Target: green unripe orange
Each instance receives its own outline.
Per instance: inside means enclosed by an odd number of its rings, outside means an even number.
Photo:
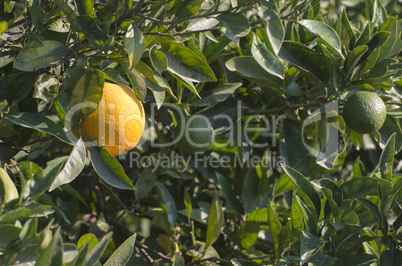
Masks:
[[[359,133],[364,134],[373,132],[379,130],[383,125],[385,121],[386,117],[386,107],[383,101],[377,94],[373,92],[363,91],[359,91],[348,98],[344,106],[343,111],[343,117],[347,126],[353,130]]]
[[[177,146],[185,153],[192,154],[198,152],[203,152],[207,150],[214,141],[214,131],[209,121],[205,116],[199,115],[192,115],[186,117],[180,121],[175,129],[175,137],[178,138]]]

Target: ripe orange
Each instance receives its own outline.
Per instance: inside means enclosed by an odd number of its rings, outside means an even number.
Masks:
[[[117,156],[134,148],[138,143],[143,133],[145,125],[145,113],[141,102],[137,99],[133,90],[125,84],[117,84],[105,82],[102,97],[98,107],[95,112],[84,119],[81,125],[81,129],[87,139],[95,142],[99,145],[104,146],[106,150],[114,156]]]

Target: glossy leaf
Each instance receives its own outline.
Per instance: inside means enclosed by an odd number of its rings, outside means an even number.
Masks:
[[[171,226],[174,227],[176,226],[177,212],[177,208],[173,198],[168,190],[162,183],[158,182],[156,182],[156,186],[157,186],[163,202],[163,207],[165,210],[167,214],[168,218],[168,220]]]
[[[83,119],[91,114],[96,110],[101,99],[104,85],[104,76],[101,71],[96,69],[87,70],[76,83],[71,92],[67,116],[69,117],[72,122],[72,127],[81,119]]]
[[[136,202],[140,201],[143,198],[149,194],[154,187],[159,173],[150,168],[146,168],[139,176],[135,184],[135,185],[137,189],[135,193]]]
[[[126,265],[129,261],[134,251],[135,243],[137,234],[133,234],[133,235],[125,240],[123,244],[121,244],[117,250],[111,255],[104,265],[105,266],[119,265],[123,266]]]
[[[325,60],[323,56],[311,50],[306,46],[300,43],[294,42],[286,41],[282,43],[282,47],[278,55],[283,59],[309,73],[313,75],[321,82],[325,84],[329,81],[329,73],[325,64],[323,64],[324,60]]]
[[[373,13],[372,22],[379,26],[381,24],[386,20],[387,16],[387,12],[383,5],[382,4],[381,0],[375,0],[374,3],[374,8]]]
[[[270,52],[264,44],[260,41],[258,37],[254,35],[252,45],[251,51],[254,58],[258,63],[261,67],[269,73],[282,79],[284,78],[284,70],[282,62],[274,55]]]
[[[370,192],[377,189],[377,182],[375,179],[368,177],[356,177],[344,183],[340,186],[344,194],[344,199],[351,199],[355,198],[364,197]]]
[[[79,28],[84,34],[88,41],[97,48],[102,49],[104,46],[107,39],[107,37],[105,34],[95,21],[94,19],[89,16],[83,15],[79,16],[77,16],[77,24]]]
[[[253,168],[250,168],[247,172],[244,178],[244,182],[242,188],[242,196],[244,211],[245,213],[249,213],[255,209],[256,209],[259,203],[260,199],[259,192],[258,194],[259,188],[259,179],[257,171]]]
[[[380,159],[380,169],[382,179],[391,180],[392,176],[392,164],[394,159],[395,151],[395,143],[396,133],[393,133],[391,137],[390,137],[385,145],[382,153]]]
[[[167,59],[168,65],[168,70],[173,73],[181,77],[190,81],[197,82],[201,82],[216,81],[215,75],[209,65],[195,54],[192,50],[172,40],[166,38],[162,38],[158,40],[161,44],[161,50],[165,55]]]
[[[233,95],[236,90],[241,87],[242,83],[229,83],[220,86],[212,90],[205,93],[201,94],[201,99],[191,103],[190,106],[201,107],[211,106],[225,100],[232,95]]]
[[[317,237],[307,231],[303,231],[302,233],[300,251],[301,257],[300,255],[301,261],[302,263],[307,261],[319,251],[319,250],[328,242],[323,239]]]
[[[91,161],[94,168],[99,177],[108,184],[114,187],[121,189],[134,190],[136,189],[130,180],[125,173],[123,168],[117,160],[108,152],[102,147],[97,146],[93,146],[89,148]]]
[[[59,42],[51,40],[44,40],[42,46],[29,48],[25,48],[20,51],[14,61],[14,67],[19,70],[24,71],[33,71],[55,65],[60,60],[64,57],[68,50],[67,46]]]
[[[397,45],[398,39],[398,35],[401,32],[397,29],[399,28],[397,20],[395,17],[390,17],[380,26],[380,30],[383,31],[387,31],[391,33],[389,37],[381,47],[380,49],[379,60],[380,60],[387,57],[387,56],[392,55],[393,48]]]
[[[211,245],[217,240],[221,232],[224,220],[224,216],[219,197],[216,190],[215,191],[215,195],[212,201],[208,219],[208,223],[206,236],[205,249],[209,247]]]
[[[228,70],[236,72],[240,75],[256,83],[256,84],[268,86],[281,87],[282,83],[281,79],[276,76],[269,74],[265,69],[261,67],[255,59],[251,56],[240,56],[238,57],[234,57],[228,60],[225,64]]]
[[[279,51],[280,51],[285,34],[283,25],[280,19],[276,13],[269,9],[268,9],[264,11],[263,16],[266,19],[267,23],[266,30],[269,40],[270,44],[275,55],[278,55]]]
[[[152,63],[154,67],[158,72],[162,72],[167,70],[168,66],[168,63],[167,58],[164,53],[158,50],[157,46],[154,46],[150,49],[149,54],[150,58]]]
[[[395,151],[399,152],[402,148],[402,131],[396,119],[388,115],[387,116],[383,126],[382,127],[379,131],[380,135],[381,135],[380,146],[383,150],[388,141],[395,132]]]
[[[135,67],[140,60],[143,54],[145,46],[145,40],[143,35],[141,31],[135,23],[133,22],[129,26],[125,35],[125,48],[128,55],[129,63],[129,68],[132,69]]]
[[[216,17],[216,18],[220,23],[222,27],[221,28],[221,32],[228,38],[233,41],[236,41],[238,38],[246,36],[249,33],[250,29],[250,25],[248,20],[244,15],[240,14],[233,14],[223,13]]]
[[[101,258],[106,249],[107,245],[108,245],[111,238],[113,234],[114,233],[110,232],[109,233],[105,235],[99,243],[90,250],[86,259],[86,265],[92,265],[98,262]]]
[[[139,71],[135,68],[134,68],[130,70],[128,66],[124,64],[123,67],[127,76],[136,95],[137,99],[143,102],[146,96],[147,90],[146,82],[144,78]]]
[[[75,145],[66,162],[62,170],[58,174],[48,190],[51,191],[64,184],[67,184],[74,180],[82,171],[85,165],[86,153],[85,145],[81,138],[80,138]]]
[[[72,140],[68,137],[65,131],[57,124],[49,118],[43,115],[37,113],[21,112],[23,113],[9,114],[4,117],[13,123],[27,128],[31,128],[51,135],[68,144],[73,144]]]
[[[313,186],[301,173],[290,167],[284,164],[281,165],[283,169],[289,176],[296,185],[300,190],[302,192],[306,195],[311,202],[315,208],[317,215],[319,215],[321,211],[321,201],[318,195]]]
[[[312,20],[302,20],[298,22],[300,23],[299,24],[303,25],[308,31],[317,36],[324,42],[330,46],[332,48],[342,57],[341,44],[339,37],[334,29],[332,28],[328,25],[324,23],[318,21]]]

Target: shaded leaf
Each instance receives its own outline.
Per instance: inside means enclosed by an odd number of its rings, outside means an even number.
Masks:
[[[163,183],[157,182],[156,183],[163,202],[163,207],[165,210],[167,214],[169,223],[170,223],[172,227],[175,227],[176,223],[177,215],[177,210],[176,205],[172,196]]]
[[[24,48],[20,51],[14,61],[14,67],[19,70],[24,71],[33,71],[55,65],[60,60],[64,57],[68,50],[67,46],[59,42],[51,40],[43,40],[43,45],[38,47]]]
[[[64,130],[57,124],[52,120],[47,117],[37,113],[21,112],[23,113],[9,114],[4,117],[13,123],[27,128],[31,128],[37,130],[41,132],[47,133],[56,137],[62,141],[68,144],[74,144],[74,142],[69,138]]]
[[[221,28],[221,32],[228,38],[233,41],[236,41],[238,38],[246,36],[249,33],[250,29],[250,25],[248,20],[244,15],[240,14],[233,14],[223,13],[216,17],[216,18],[220,23],[222,27]]]
[[[94,169],[100,178],[108,184],[114,187],[121,189],[134,190],[136,189],[130,180],[125,173],[123,168],[117,160],[108,152],[102,147],[97,146],[93,146],[89,148],[90,154],[90,158]]]
[[[208,219],[208,223],[206,236],[205,249],[206,249],[216,241],[220,235],[224,220],[223,210],[222,209],[219,197],[216,190],[215,191],[215,195],[212,201]]]
[[[284,41],[278,55],[283,59],[307,72],[312,74],[320,81],[325,84],[329,81],[329,73],[327,69],[326,64],[323,64],[325,57],[311,50],[303,44],[289,41]]]
[[[237,89],[241,87],[242,83],[227,83],[229,84],[224,84],[212,90],[208,91],[205,93],[201,94],[201,99],[191,103],[190,106],[203,107],[207,106],[211,106],[217,103],[221,102],[225,100],[232,95]]]

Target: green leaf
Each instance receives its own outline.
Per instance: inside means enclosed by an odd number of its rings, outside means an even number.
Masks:
[[[276,76],[270,74],[263,68],[259,64],[252,56],[240,56],[238,57],[234,57],[228,60],[225,64],[229,71],[233,71],[246,78],[258,84],[264,86],[283,87],[282,80]]]
[[[298,23],[305,27],[308,31],[317,36],[325,43],[334,50],[342,57],[343,57],[341,49],[341,43],[339,37],[334,29],[332,28],[328,25],[319,21],[311,20],[302,20]]]
[[[191,103],[190,106],[201,107],[211,106],[216,104],[225,100],[232,95],[237,89],[241,87],[242,83],[227,83],[229,84],[224,84],[205,93],[201,94],[201,99]]]
[[[186,210],[186,212],[188,219],[189,224],[191,221],[192,208],[192,204],[190,195],[187,188],[186,190],[185,188],[184,193],[184,202]]]
[[[79,12],[80,15],[85,15],[92,16],[93,11],[94,7],[94,0],[80,0],[76,1],[77,8]]]
[[[150,166],[149,168],[144,169],[140,175],[139,176],[134,186],[138,189],[135,191],[135,201],[137,202],[149,194],[154,187],[158,176],[158,172],[153,170]]]
[[[226,37],[235,42],[238,38],[246,36],[250,31],[250,25],[248,19],[242,14],[233,14],[223,13],[216,17],[216,19],[220,21],[221,26],[220,30]]]
[[[398,40],[398,36],[400,33],[397,18],[393,17],[389,17],[380,27],[380,31],[386,31],[391,33],[389,37],[381,47],[380,49],[379,60],[393,55],[392,53],[393,49],[397,44]]]
[[[149,54],[150,58],[152,63],[154,67],[158,72],[162,72],[167,70],[168,68],[168,62],[167,58],[164,53],[158,50],[158,46],[156,45],[155,45],[150,49]]]
[[[282,227],[282,226],[279,220],[279,217],[277,213],[274,209],[272,203],[271,201],[268,207],[268,220],[269,232],[273,240],[273,241],[275,252],[276,257],[279,258],[281,253],[281,248],[279,245],[280,239],[279,241],[280,235],[279,237]]]
[[[68,144],[74,145],[74,143],[68,136],[64,130],[57,124],[54,121],[47,117],[37,113],[21,112],[23,113],[9,114],[4,117],[13,123],[27,128],[31,128],[54,136],[64,142]]]
[[[394,118],[389,115],[387,115],[386,119],[383,126],[382,127],[379,131],[380,135],[381,135],[380,146],[383,150],[388,141],[394,133],[396,134],[395,139],[395,151],[398,152],[402,149],[402,132],[401,128],[398,123],[398,119]]]
[[[173,98],[177,99],[169,85],[167,81],[162,77],[160,73],[155,70],[151,69],[149,66],[144,63],[140,61],[137,65],[137,70],[141,72],[146,78],[146,83],[148,88],[150,88],[149,83],[149,82],[153,82],[151,90],[152,89],[154,89],[156,85],[157,87],[161,88],[170,94]]]
[[[280,147],[280,153],[282,157],[285,161],[285,163],[297,170],[303,174],[307,174],[309,167],[309,152],[303,144],[301,140],[302,140],[302,132],[299,124],[289,119],[284,119],[281,121],[280,134],[280,140],[281,138]]]
[[[146,82],[144,78],[139,71],[135,68],[134,68],[130,70],[128,65],[124,64],[122,64],[122,65],[134,91],[136,95],[137,99],[143,102],[146,96],[147,91],[147,87]]]
[[[346,9],[342,9],[342,23],[346,30],[349,38],[349,49],[351,50],[355,47],[356,41],[356,37],[353,30],[352,26],[347,15]]]
[[[258,174],[255,168],[249,168],[244,178],[242,189],[242,198],[244,210],[245,213],[249,213],[256,209],[258,205],[260,200],[260,196],[258,192],[256,191],[259,191],[259,179]]]
[[[169,223],[170,223],[172,227],[175,227],[176,225],[177,214],[177,210],[175,202],[172,196],[165,186],[161,183],[160,182],[156,182],[161,198],[163,202],[163,207],[165,210],[167,214]]]
[[[71,92],[67,116],[69,117],[72,124],[73,127],[80,119],[83,119],[91,114],[96,110],[101,99],[104,85],[104,75],[101,71],[96,69],[86,70],[85,72],[74,86]]]
[[[29,217],[33,217],[49,215],[54,212],[51,208],[50,206],[46,205],[35,204],[34,206],[28,208],[29,204],[27,207],[20,207],[14,210],[12,210],[0,216],[0,223],[4,223],[11,224],[18,220],[22,220],[27,218]],[[45,213],[45,215],[42,214]]]
[[[121,189],[134,190],[136,189],[130,180],[125,173],[123,168],[117,160],[108,152],[102,147],[94,146],[89,148],[91,161],[94,168],[99,177],[108,184],[114,187]]]
[[[117,265],[122,266],[126,265],[129,261],[134,251],[135,243],[137,234],[134,234],[125,240],[123,244],[121,244],[117,250],[112,254],[103,266],[110,266]]]
[[[75,145],[66,162],[63,168],[56,177],[49,189],[49,192],[64,184],[68,184],[72,181],[81,173],[85,166],[86,152],[85,145],[81,138],[80,138]]]
[[[303,231],[302,233],[300,251],[301,257],[300,255],[301,261],[301,263],[307,262],[312,257],[319,252],[322,247],[328,242],[325,240],[315,236],[307,231]]]
[[[2,236],[0,239],[0,250],[4,250],[9,243],[19,238],[19,235],[21,231],[21,227],[16,226],[14,225],[7,224],[3,225],[0,225],[0,235]]]
[[[87,234],[82,235],[79,239],[77,243],[77,249],[79,249],[84,246],[88,244],[88,248],[90,251],[94,247],[99,243],[98,240],[95,235],[91,233],[87,233]]]
[[[5,32],[6,32],[8,28],[8,24],[7,21],[0,21],[0,36]]]
[[[25,189],[29,189],[29,194],[23,196],[31,198],[29,200],[35,200],[47,190],[48,190],[54,180],[59,172],[63,165],[66,160],[65,156],[50,160],[52,161],[47,162],[47,166],[43,171],[41,169],[34,174],[33,177],[26,181]],[[28,162],[28,164],[21,165],[20,167],[32,167],[32,162]]]
[[[85,15],[80,15],[82,16],[77,16],[77,24],[82,33],[83,33],[90,43],[96,47],[96,48],[100,49],[104,48],[107,37],[106,35],[98,25],[92,17]]]
[[[86,265],[93,265],[99,261],[104,253],[109,242],[113,234],[113,232],[108,232],[110,233],[106,234],[98,244],[90,250],[86,259]]]
[[[386,250],[382,251],[379,262],[379,266],[395,266],[402,265],[402,251],[398,250]]]
[[[39,265],[44,265],[55,266],[62,265],[63,263],[63,246],[62,239],[60,233],[60,228],[61,230],[60,226],[55,233],[54,233],[50,242],[48,246],[38,252],[39,255],[36,262]]]
[[[200,58],[190,49],[184,46],[179,44],[174,41],[167,38],[160,38],[159,41],[161,45],[161,52],[163,52],[167,59],[168,65],[168,70],[184,79],[195,82],[214,82],[217,80],[212,70],[208,64]]]
[[[46,103],[52,103],[56,96],[57,96],[59,87],[59,83],[58,79],[51,75],[45,74],[41,74],[36,81],[34,87],[34,93],[33,97],[41,100],[45,102]]]
[[[66,14],[68,20],[71,24],[73,29],[77,29],[77,17],[75,13],[71,8],[68,3],[63,0],[56,0],[53,2],[55,2],[59,10]]]
[[[325,58],[324,56],[313,51],[303,44],[289,41],[284,41],[278,55],[283,59],[309,73],[310,73],[321,82],[325,85],[329,80],[329,73],[326,64],[323,64]]]
[[[24,48],[20,51],[14,61],[14,67],[19,70],[24,71],[34,71],[43,68],[49,67],[57,64],[59,60],[61,60],[68,51],[68,47],[60,42],[50,40],[43,41],[43,45],[38,47]]]
[[[12,74],[0,79],[0,100],[2,101],[6,99],[10,107],[14,106],[26,97],[34,86],[35,81],[37,77],[36,73],[19,73],[17,74]]]
[[[283,25],[280,19],[276,13],[269,9],[268,9],[264,11],[263,16],[266,20],[267,23],[266,30],[270,44],[275,55],[278,55],[279,51],[280,51],[285,34]]]
[[[342,190],[344,194],[344,199],[350,199],[357,198],[366,197],[368,193],[372,191],[377,189],[377,180],[373,178],[367,177],[354,177],[354,178],[341,184],[340,187]]]
[[[206,249],[214,243],[218,238],[221,232],[224,220],[224,216],[219,197],[216,190],[215,191],[215,195],[212,201],[209,215],[208,219],[208,223],[206,236],[205,249]]]
[[[351,51],[346,59],[345,64],[346,70],[347,68],[348,73],[352,73],[352,71],[354,71],[356,66],[360,59],[367,50],[368,52],[368,46],[366,45],[361,45],[363,46],[358,46],[356,47]]]
[[[373,12],[372,21],[375,25],[379,25],[383,23],[387,18],[387,12],[380,0],[375,0],[374,3],[374,8]]]
[[[325,178],[318,180],[318,183],[321,188],[325,194],[327,198],[331,208],[334,212],[336,211],[338,207],[340,207],[343,201],[343,193],[341,189],[332,181],[329,179]]]
[[[261,67],[269,73],[282,79],[284,79],[284,70],[282,62],[274,55],[270,52],[267,48],[259,39],[256,35],[254,35],[252,45],[251,51],[254,58],[258,63]]]
[[[247,221],[242,224],[238,230],[236,230],[233,236],[233,241],[237,244],[241,245],[244,249],[248,249],[254,245],[258,238],[258,234],[260,230],[260,226],[259,223],[251,221]]]
[[[305,194],[315,208],[316,213],[318,218],[321,211],[321,200],[313,186],[301,173],[294,169],[284,164],[281,164],[281,165],[283,169],[289,176],[303,194]]]
[[[372,265],[372,264],[377,262],[378,260],[379,259],[375,256],[370,254],[349,254],[345,256],[344,256],[337,261],[335,265],[336,266],[348,265],[365,266]]]
[[[380,168],[381,176],[383,179],[390,180],[392,179],[392,166],[394,158],[395,152],[395,142],[396,132],[392,134],[392,135],[388,140],[384,148],[380,158]]]
[[[143,54],[145,46],[145,40],[143,35],[141,31],[135,23],[133,22],[129,26],[125,35],[125,48],[128,55],[129,63],[129,68],[132,69],[135,67],[140,60]]]
[[[375,50],[383,45],[388,39],[391,33],[386,31],[382,31],[377,33],[376,33],[371,40],[367,43],[368,49],[361,57],[358,62],[357,65],[358,65],[364,62]]]
[[[236,211],[238,210],[237,201],[236,196],[234,191],[232,188],[230,181],[223,175],[218,172],[216,172],[216,176],[218,180],[220,185],[221,185],[223,194],[225,199],[225,205],[230,209]]]

